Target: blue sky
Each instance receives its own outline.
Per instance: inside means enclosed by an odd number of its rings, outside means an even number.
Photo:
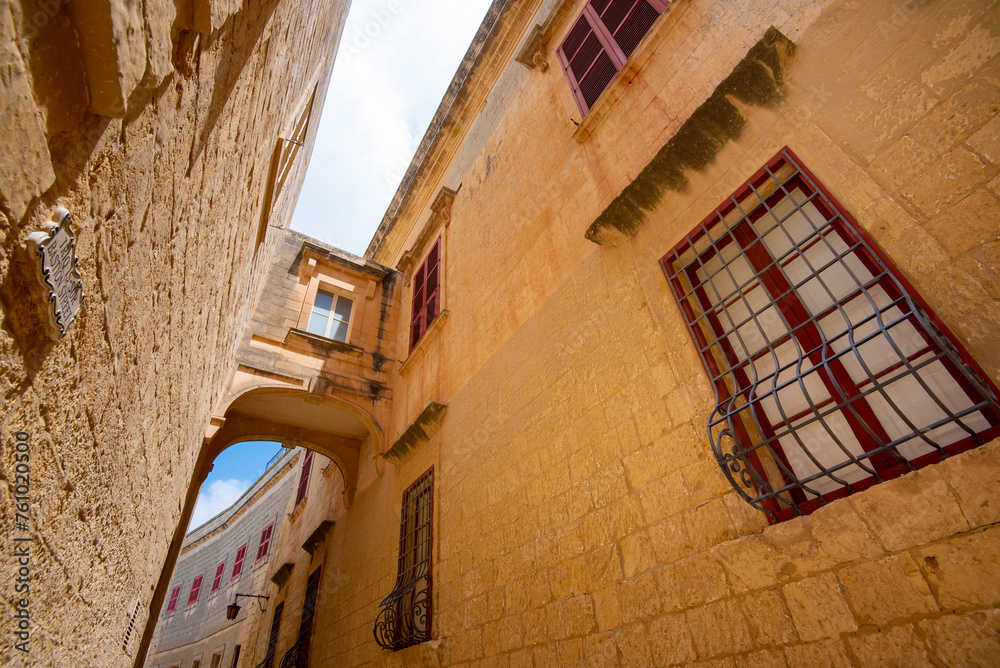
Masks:
[[[265,466],[280,448],[280,444],[273,442],[247,442],[235,444],[221,453],[215,460],[213,469],[202,486],[189,528],[191,530],[196,528],[233,504],[265,470]]]
[[[363,254],[492,0],[353,0],[320,122],[311,161],[291,223],[293,229],[350,252]],[[215,461],[213,471],[203,485],[189,528],[196,528],[235,502],[261,474],[280,445],[273,443],[242,443],[225,450]]]

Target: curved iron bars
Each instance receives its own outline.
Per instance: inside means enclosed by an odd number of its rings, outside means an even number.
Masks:
[[[660,261],[712,382],[717,402],[707,421],[712,450],[730,483],[744,499],[776,521],[808,512],[830,501],[982,443],[1000,434],[1000,406],[994,389],[968,355],[954,344],[945,329],[869,238],[786,148]]]
[[[397,588],[380,603],[380,610],[377,616],[373,632],[377,643],[384,649],[396,651],[425,641],[430,639],[430,619],[431,615],[430,596],[430,581],[428,573],[421,573],[417,578]]]
[[[308,641],[300,641],[287,650],[283,656],[279,668],[307,668],[308,664]]]

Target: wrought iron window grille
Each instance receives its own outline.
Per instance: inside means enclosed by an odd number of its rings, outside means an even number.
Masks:
[[[432,543],[433,491],[433,468],[425,473],[403,493],[400,529],[400,549],[397,578],[393,591],[381,603],[373,631],[376,641],[382,648],[396,651],[429,640],[431,636],[432,606],[431,547]]]
[[[300,640],[288,650],[283,655],[279,668],[307,668],[308,664],[308,640]]]
[[[1000,413],[996,388],[866,234],[786,147],[660,260],[715,392],[717,404],[707,420],[711,447],[728,480],[746,501],[767,513],[772,522],[813,511],[817,507],[1000,436]]]

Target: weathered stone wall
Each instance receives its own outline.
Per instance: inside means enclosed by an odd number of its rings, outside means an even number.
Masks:
[[[240,599],[241,612],[235,620],[227,620],[226,607],[233,602],[236,593],[261,593],[273,568],[275,549],[285,525],[286,508],[297,487],[303,457],[301,451],[287,451],[229,508],[188,534],[170,580],[169,591],[180,585],[181,592],[174,611],[167,613],[163,606],[145,664],[150,667],[179,665],[189,666],[199,657],[203,666],[210,666],[212,656],[222,648],[222,665],[231,666],[247,620],[259,618],[259,607],[253,599]],[[257,553],[263,528],[274,523],[268,552],[258,562]],[[200,575],[204,577],[197,602],[187,604],[194,578]],[[247,546],[240,576],[232,577],[236,554],[242,545]],[[218,564],[225,563],[219,590],[211,591]]]
[[[345,517],[367,512],[364,528],[344,523],[343,551],[327,557],[350,576],[330,592],[328,664],[573,665],[986,665],[999,647],[995,504],[1000,444],[994,443],[833,503],[812,515],[773,526],[735,495],[711,454],[705,429],[714,394],[657,260],[786,144],[873,238],[994,380],[1000,380],[997,340],[997,130],[1000,29],[996,2],[676,2],[582,123],[553,52],[585,2],[579,1],[551,29],[547,72],[506,61],[470,84],[509,100],[501,119],[480,125],[487,136],[460,136],[472,123],[453,122],[460,139],[443,134],[372,258],[392,267],[419,235],[441,185],[456,190],[444,266],[446,323],[395,383],[389,443],[432,401],[449,405],[438,433],[359,496]],[[380,653],[369,636],[379,600],[392,586],[397,539],[391,534],[402,490],[433,463],[436,467],[435,642],[391,655]],[[738,90],[728,98],[734,132],[715,124],[689,125],[772,26],[796,45],[772,72],[778,89],[750,104]],[[647,206],[635,223],[584,236],[685,123],[692,142],[676,177],[644,196]],[[473,90],[456,104],[455,117],[480,108],[488,94]],[[469,169],[455,167],[464,140],[484,147]],[[407,322],[409,290],[403,290],[400,321]]]
[[[178,522],[197,453],[275,244],[274,229],[287,225],[315,131],[280,191],[270,186],[276,153],[314,91],[322,101],[349,2],[251,0],[248,4],[148,0],[105,7],[25,0],[0,4],[4,65],[0,170],[0,298],[3,314],[0,355],[4,391],[2,529],[4,536],[31,535],[30,653],[17,652],[6,624],[0,645],[0,661],[14,665],[93,666],[132,665],[152,606],[158,609],[157,581],[171,542],[184,536]],[[59,204],[72,211],[86,303],[66,338],[51,344],[42,329],[24,241]],[[14,530],[14,433],[21,431],[31,434],[31,529],[26,533]],[[14,614],[14,574],[6,541],[0,588],[4,620]],[[130,644],[121,648],[135,600],[141,604]],[[258,246],[260,228],[272,230]]]

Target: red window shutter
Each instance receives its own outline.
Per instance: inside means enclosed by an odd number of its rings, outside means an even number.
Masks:
[[[557,51],[560,62],[581,112],[585,115],[603,92],[645,35],[669,4],[663,0],[591,0]]]
[[[177,585],[171,592],[170,598],[166,610],[167,613],[173,612],[176,607],[177,602],[180,593],[181,587]]]
[[[203,579],[204,575],[200,575],[194,579],[187,604],[191,604],[197,602],[200,593],[200,589]]]
[[[440,275],[441,253],[441,238],[439,237],[414,275],[413,282],[413,294],[411,316],[410,343],[410,351],[414,348],[440,312]]]
[[[296,497],[295,505],[297,505],[305,498],[308,484],[313,456],[313,451],[307,450],[305,455],[302,472]]]
[[[270,541],[272,533],[273,524],[266,527],[262,532],[256,560],[259,561],[268,554]]]
[[[216,592],[219,588],[221,584],[221,580],[224,572],[225,562],[224,561],[218,565],[216,573],[212,584],[211,593]]]
[[[237,578],[241,573],[247,547],[246,543],[238,549],[238,550],[234,564],[231,579]]]

